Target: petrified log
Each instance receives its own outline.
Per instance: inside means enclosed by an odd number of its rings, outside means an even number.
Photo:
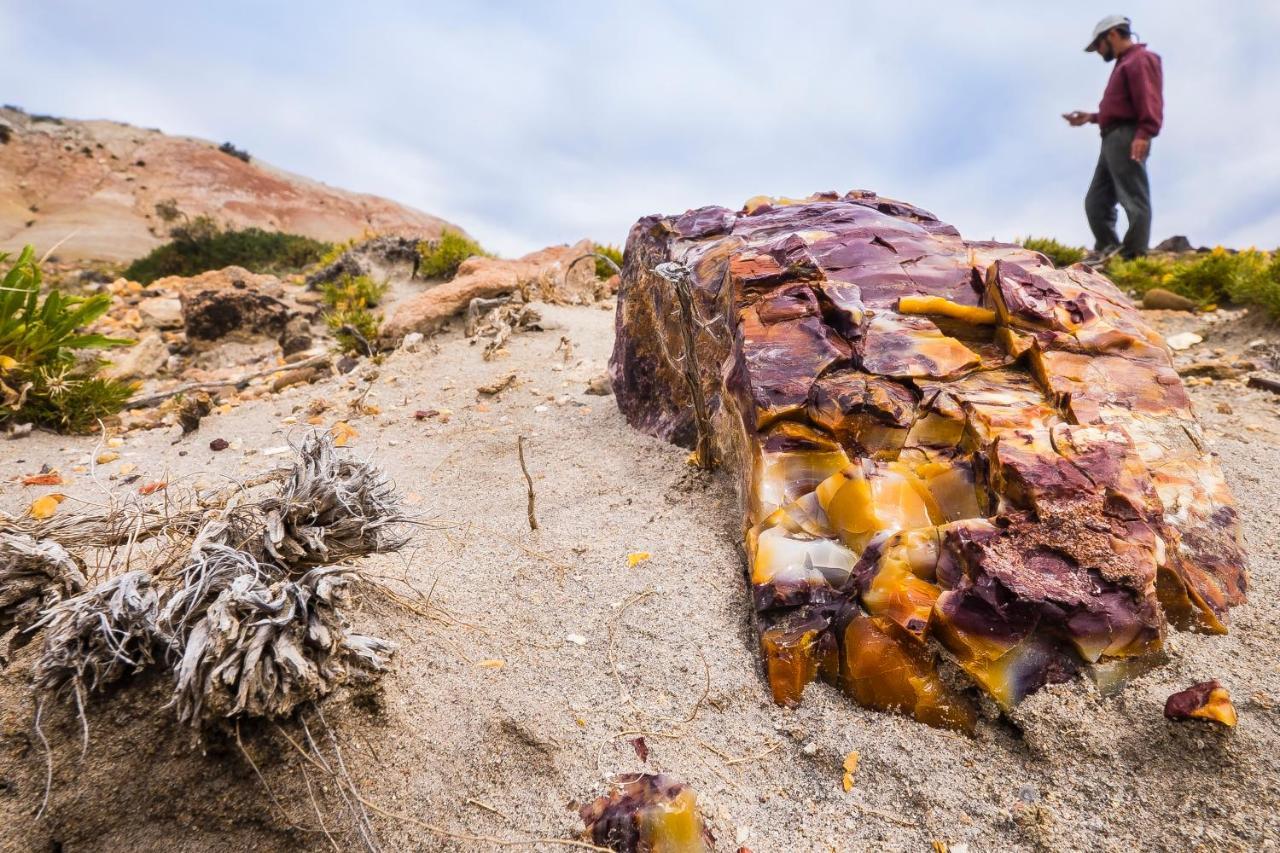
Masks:
[[[1162,340],[1108,279],[1081,266],[1057,270],[1043,256],[1017,246],[963,240],[955,229],[918,208],[863,192],[788,200],[754,199],[738,212],[716,206],[639,221],[628,238],[617,311],[617,336],[610,369],[619,407],[634,427],[689,447],[697,438],[682,324],[670,278],[681,270],[695,299],[694,357],[716,453],[740,485],[750,578],[768,679],[777,702],[798,702],[806,684],[821,676],[871,708],[901,710],[929,724],[971,728],[976,687],[1007,709],[1041,686],[1087,672],[1109,688],[1160,659],[1167,626],[1223,633],[1229,607],[1244,601],[1246,574],[1235,509]]]

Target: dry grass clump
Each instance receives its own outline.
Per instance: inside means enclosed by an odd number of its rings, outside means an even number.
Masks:
[[[44,629],[44,646],[33,673],[33,682],[39,690],[55,692],[70,684],[78,697],[141,671],[155,662],[157,653],[167,644],[157,625],[159,596],[152,578],[146,571],[129,571],[111,578],[88,591],[62,601],[47,609],[33,630]]]
[[[39,540],[25,533],[0,532],[0,639],[13,630],[9,645],[10,653],[25,645],[31,640],[30,629],[40,621],[41,614],[65,598],[79,593],[87,584],[82,565],[69,552],[55,541]],[[0,666],[6,662],[4,656],[0,655]]]
[[[298,460],[283,476],[270,478],[275,494],[251,498],[246,487],[221,499],[198,498],[189,507],[166,506],[163,521],[133,505],[17,533],[0,533],[0,634],[17,626],[25,639],[42,632],[44,644],[34,670],[34,687],[39,695],[62,693],[69,686],[77,699],[149,667],[165,667],[175,679],[171,703],[179,719],[202,730],[244,717],[287,718],[302,706],[327,696],[358,672],[382,670],[395,646],[385,640],[351,632],[346,614],[364,577],[359,568],[343,561],[404,546],[410,522],[391,483],[377,466],[340,455],[329,434],[313,433],[298,449]],[[51,532],[84,547],[114,547],[127,529],[131,547],[141,538],[167,539],[160,552],[170,558],[146,570],[132,569],[126,556],[108,578],[89,590],[75,558],[45,535]],[[137,519],[130,525],[112,516],[121,514]]]

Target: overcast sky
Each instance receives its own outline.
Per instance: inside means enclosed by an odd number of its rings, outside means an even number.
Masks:
[[[1131,15],[1141,38],[1165,59],[1166,124],[1151,153],[1156,240],[1177,232],[1200,244],[1280,246],[1280,2],[1076,2],[832,2],[423,2],[79,2],[0,0],[0,100],[32,111],[81,118],[109,118],[234,144],[275,165],[342,187],[381,194],[452,220],[508,256],[581,237],[620,243],[637,217],[715,203],[737,206],[753,194],[804,195],[815,190],[865,188],[920,204],[977,239],[1047,233],[1080,244],[1088,239],[1081,201],[1097,158],[1097,128],[1069,128],[1059,116],[1064,110],[1095,109],[1110,67],[1082,49],[1096,20],[1113,11]]]

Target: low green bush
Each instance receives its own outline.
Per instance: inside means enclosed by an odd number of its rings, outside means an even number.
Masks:
[[[435,278],[452,279],[462,262],[471,256],[488,256],[487,252],[474,240],[459,232],[447,228],[437,240],[421,242],[419,249],[421,258],[418,268],[418,274],[424,278]]]
[[[1119,287],[1141,295],[1155,287],[1166,289],[1206,305],[1228,302],[1243,305],[1257,305],[1280,317],[1280,265],[1275,254],[1251,249],[1235,252],[1218,247],[1210,252],[1180,256],[1148,256],[1127,260],[1116,258],[1107,263],[1106,272]]]
[[[301,271],[322,258],[331,248],[330,244],[304,236],[255,228],[224,230],[211,217],[201,216],[188,220],[166,201],[156,206],[162,218],[181,217],[186,221],[170,230],[171,241],[158,247],[145,256],[132,262],[122,273],[125,278],[147,284],[168,275],[191,276],[233,265],[242,267],[254,273],[287,274]]]
[[[118,412],[135,389],[133,385],[97,376],[104,363],[101,359],[79,357],[76,353],[130,345],[134,342],[82,331],[110,308],[111,295],[73,296],[54,288],[41,300],[42,275],[32,247],[26,246],[0,281],[0,422],[11,421],[33,422],[64,431],[79,432],[91,430],[99,419]],[[0,252],[0,265],[10,257]]]
[[[1045,254],[1056,267],[1065,267],[1081,261],[1087,255],[1086,248],[1066,245],[1052,238],[1030,237],[1018,241],[1022,247]]]
[[[372,356],[377,343],[382,318],[381,314],[370,310],[377,307],[387,291],[387,284],[376,282],[367,276],[344,275],[336,280],[322,285],[321,292],[326,305],[325,320],[343,352]]]
[[[595,244],[594,251],[613,262],[620,269],[623,262],[623,250],[611,244]],[[606,261],[601,258],[596,258],[595,267],[597,277],[601,279],[606,280],[616,274],[616,270]]]

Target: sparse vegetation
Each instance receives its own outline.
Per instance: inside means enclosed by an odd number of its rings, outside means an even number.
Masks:
[[[623,260],[623,250],[611,244],[596,244],[594,249],[596,253],[605,257],[621,268]],[[616,274],[615,268],[602,258],[596,258],[595,263],[596,276],[602,280],[606,280]]]
[[[331,250],[331,244],[300,235],[253,228],[225,230],[209,216],[187,217],[171,199],[156,204],[156,214],[167,223],[178,223],[170,229],[170,241],[130,264],[122,273],[127,278],[146,284],[169,275],[191,276],[232,265],[240,266],[254,273],[286,274],[300,271],[313,264]]]
[[[387,284],[373,281],[370,277],[345,275],[336,280],[322,285],[321,291],[328,309],[325,314],[326,323],[335,336],[341,350],[345,352],[373,356],[382,319],[381,314],[371,310],[378,306],[387,291]]]
[[[421,258],[417,273],[424,278],[437,278],[452,279],[462,262],[473,256],[488,256],[487,252],[474,240],[459,232],[446,229],[438,240],[422,242],[419,247]]]
[[[1207,305],[1225,302],[1263,307],[1274,316],[1280,316],[1280,255],[1251,249],[1235,252],[1218,247],[1210,252],[1181,257],[1156,255],[1126,260],[1117,258],[1110,261],[1105,271],[1119,287],[1140,295],[1155,287],[1166,289]]]
[[[1029,237],[1017,241],[1025,248],[1042,253],[1057,267],[1066,267],[1079,262],[1086,256],[1087,252],[1084,247],[1069,246],[1051,238]]]
[[[92,428],[98,419],[119,412],[133,391],[132,385],[96,376],[103,364],[102,359],[80,357],[77,353],[129,345],[132,341],[83,332],[84,328],[104,314],[110,307],[111,295],[69,296],[54,288],[40,300],[42,275],[32,247],[28,246],[20,253],[0,282],[0,422],[11,421],[34,422],[64,431],[81,432]],[[0,253],[0,265],[10,256]]]
[[[247,163],[250,161],[250,156],[247,151],[238,148],[230,142],[225,142],[217,148],[222,153],[235,157]]]

